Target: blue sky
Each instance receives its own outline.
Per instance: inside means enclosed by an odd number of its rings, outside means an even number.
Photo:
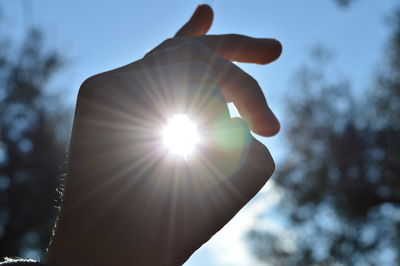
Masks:
[[[346,9],[339,8],[333,1],[310,0],[306,1],[273,0],[212,0],[204,1],[179,0],[165,1],[157,0],[135,1],[98,1],[90,0],[82,1],[74,0],[66,1],[34,0],[0,0],[0,6],[3,10],[3,22],[0,29],[19,40],[28,26],[35,25],[43,29],[49,46],[58,49],[67,59],[67,66],[53,82],[54,87],[65,91],[65,103],[73,106],[79,86],[84,79],[94,74],[126,64],[141,58],[146,52],[165,39],[172,36],[176,31],[189,17],[198,4],[205,3],[212,5],[215,12],[215,21],[210,33],[238,33],[258,37],[272,37],[281,41],[284,49],[281,58],[272,64],[266,66],[239,64],[258,80],[272,108],[276,110],[285,131],[285,119],[282,105],[286,96],[296,89],[290,79],[298,67],[308,61],[310,49],[317,44],[325,45],[334,51],[335,57],[331,69],[333,77],[350,77],[356,89],[365,87],[372,83],[375,70],[378,69],[389,31],[386,20],[397,0],[359,0]],[[253,263],[243,240],[244,232],[254,225],[254,219],[271,204],[271,198],[276,198],[272,181],[262,193],[247,206],[219,233],[187,262],[187,266],[208,265],[248,265]],[[280,160],[285,153],[284,134],[280,136],[262,140],[270,149],[272,154]]]

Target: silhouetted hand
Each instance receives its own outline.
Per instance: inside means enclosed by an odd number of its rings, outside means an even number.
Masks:
[[[91,77],[80,87],[69,153],[69,166],[65,185],[63,205],[46,261],[57,266],[72,265],[176,265],[184,263],[190,255],[226,224],[262,187],[274,171],[274,163],[267,149],[250,135],[250,131],[243,119],[231,119],[225,102],[234,102],[243,118],[247,121],[253,131],[264,136],[271,136],[279,132],[279,123],[269,108],[260,88],[254,79],[230,61],[266,64],[278,58],[281,52],[280,42],[270,39],[256,39],[239,35],[204,35],[212,24],[212,9],[204,5],[199,7],[186,25],[171,39],[166,40],[140,60],[123,67]],[[168,118],[177,113],[185,113],[197,123],[201,140],[196,150],[186,158],[172,154],[164,147],[160,133]]]

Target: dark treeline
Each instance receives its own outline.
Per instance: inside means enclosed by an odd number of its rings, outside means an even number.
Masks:
[[[342,263],[346,265],[400,265],[400,9],[392,17],[391,24],[393,31],[383,61],[384,66],[377,71],[375,85],[360,92],[353,91],[350,80],[330,81],[328,69],[330,54],[320,48],[314,50],[312,62],[300,69],[295,78],[296,91],[288,101],[286,118],[288,127],[286,131],[290,153],[280,166],[275,178],[277,185],[283,192],[282,200],[279,204],[279,212],[288,221],[283,235],[276,232],[255,230],[249,233],[250,242],[256,255],[263,261],[276,265],[331,265],[335,263]]]
[[[24,42],[20,45],[13,45],[12,41],[5,36],[0,36],[0,185],[0,257],[7,256],[26,256],[35,257],[43,253],[48,244],[58,203],[57,189],[65,159],[65,141],[58,134],[59,125],[64,122],[66,114],[58,103],[57,98],[50,95],[46,92],[47,84],[63,64],[58,53],[44,48],[43,38],[39,30],[30,30],[27,34]]]

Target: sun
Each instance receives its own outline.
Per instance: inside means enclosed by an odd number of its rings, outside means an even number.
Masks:
[[[199,137],[196,126],[189,118],[186,114],[176,114],[169,120],[167,124],[164,128],[162,132],[163,139],[164,143],[172,153],[177,154],[183,156],[187,161],[187,156],[194,150],[199,141]]]

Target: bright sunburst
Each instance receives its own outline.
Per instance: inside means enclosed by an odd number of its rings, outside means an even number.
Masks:
[[[196,126],[189,118],[186,114],[180,114],[179,115],[175,115],[169,120],[162,133],[164,142],[171,152],[181,155],[187,160],[187,157],[193,150],[199,141],[199,137]]]

